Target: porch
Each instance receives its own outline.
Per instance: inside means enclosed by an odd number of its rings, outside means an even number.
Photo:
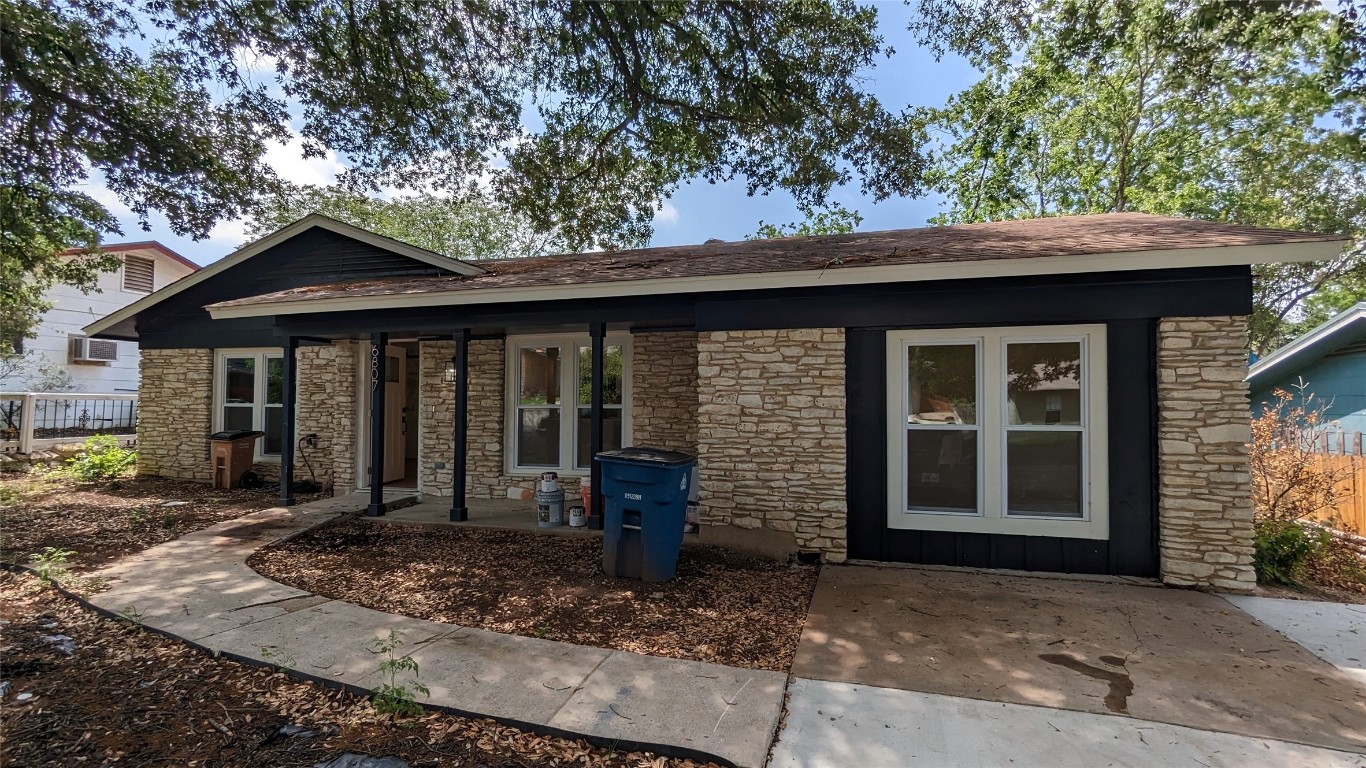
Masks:
[[[566,518],[564,525],[547,528],[539,528],[534,502],[517,499],[468,499],[466,519],[452,522],[450,512],[453,505],[449,497],[426,498],[417,504],[393,510],[382,516],[375,517],[375,522],[436,527],[468,527],[541,532],[547,534],[593,538],[602,536],[602,531],[583,527],[570,527]]]

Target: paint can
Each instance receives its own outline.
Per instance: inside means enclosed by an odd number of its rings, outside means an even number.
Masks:
[[[558,489],[553,491],[538,491],[536,495],[538,527],[545,528],[558,527],[563,524],[564,500],[564,492]]]
[[[538,492],[554,492],[560,490],[557,472],[545,472],[540,475],[538,488]]]
[[[569,513],[569,526],[572,528],[582,528],[586,526],[587,522],[584,507],[580,506],[575,506],[570,508]]]

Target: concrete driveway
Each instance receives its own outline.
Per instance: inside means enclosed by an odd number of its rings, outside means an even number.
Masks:
[[[1338,750],[1355,766],[1366,749],[1366,689],[1335,667],[1215,595],[1132,584],[923,569],[848,566],[824,568],[792,672],[799,681],[793,686],[788,723],[776,754],[816,754],[819,749],[791,750],[802,729],[824,722],[847,738],[846,724],[862,720],[865,732],[854,744],[863,750],[901,729],[941,728],[941,735],[972,722],[999,724],[995,734],[1007,746],[1023,734],[1005,730],[1001,718],[1053,711],[1052,724],[1036,728],[1037,744],[1084,744],[1092,723],[1109,723],[1109,744],[1124,739],[1143,745],[1135,736],[1159,723],[1256,739],[1258,744],[1294,744]],[[1192,735],[1147,732],[1164,743],[1196,743]],[[881,697],[901,702],[871,709],[857,704]],[[937,726],[928,713],[961,713]],[[775,758],[774,765],[815,765],[820,762],[785,763]],[[1270,746],[1249,753],[1270,757]],[[966,758],[961,764],[993,764]],[[982,742],[993,737],[979,726]]]

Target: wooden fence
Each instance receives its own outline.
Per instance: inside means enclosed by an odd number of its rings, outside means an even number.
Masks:
[[[1327,512],[1316,517],[1323,520],[1335,518],[1359,534],[1366,534],[1366,456],[1345,454],[1319,454],[1317,458],[1322,468],[1344,476],[1339,486],[1338,503],[1336,512]]]

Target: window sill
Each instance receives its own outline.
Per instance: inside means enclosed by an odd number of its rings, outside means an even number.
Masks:
[[[994,534],[1104,540],[1109,539],[1108,518],[1086,520],[1000,518],[957,514],[946,514],[903,512],[892,511],[888,516],[887,527],[891,529]]]

